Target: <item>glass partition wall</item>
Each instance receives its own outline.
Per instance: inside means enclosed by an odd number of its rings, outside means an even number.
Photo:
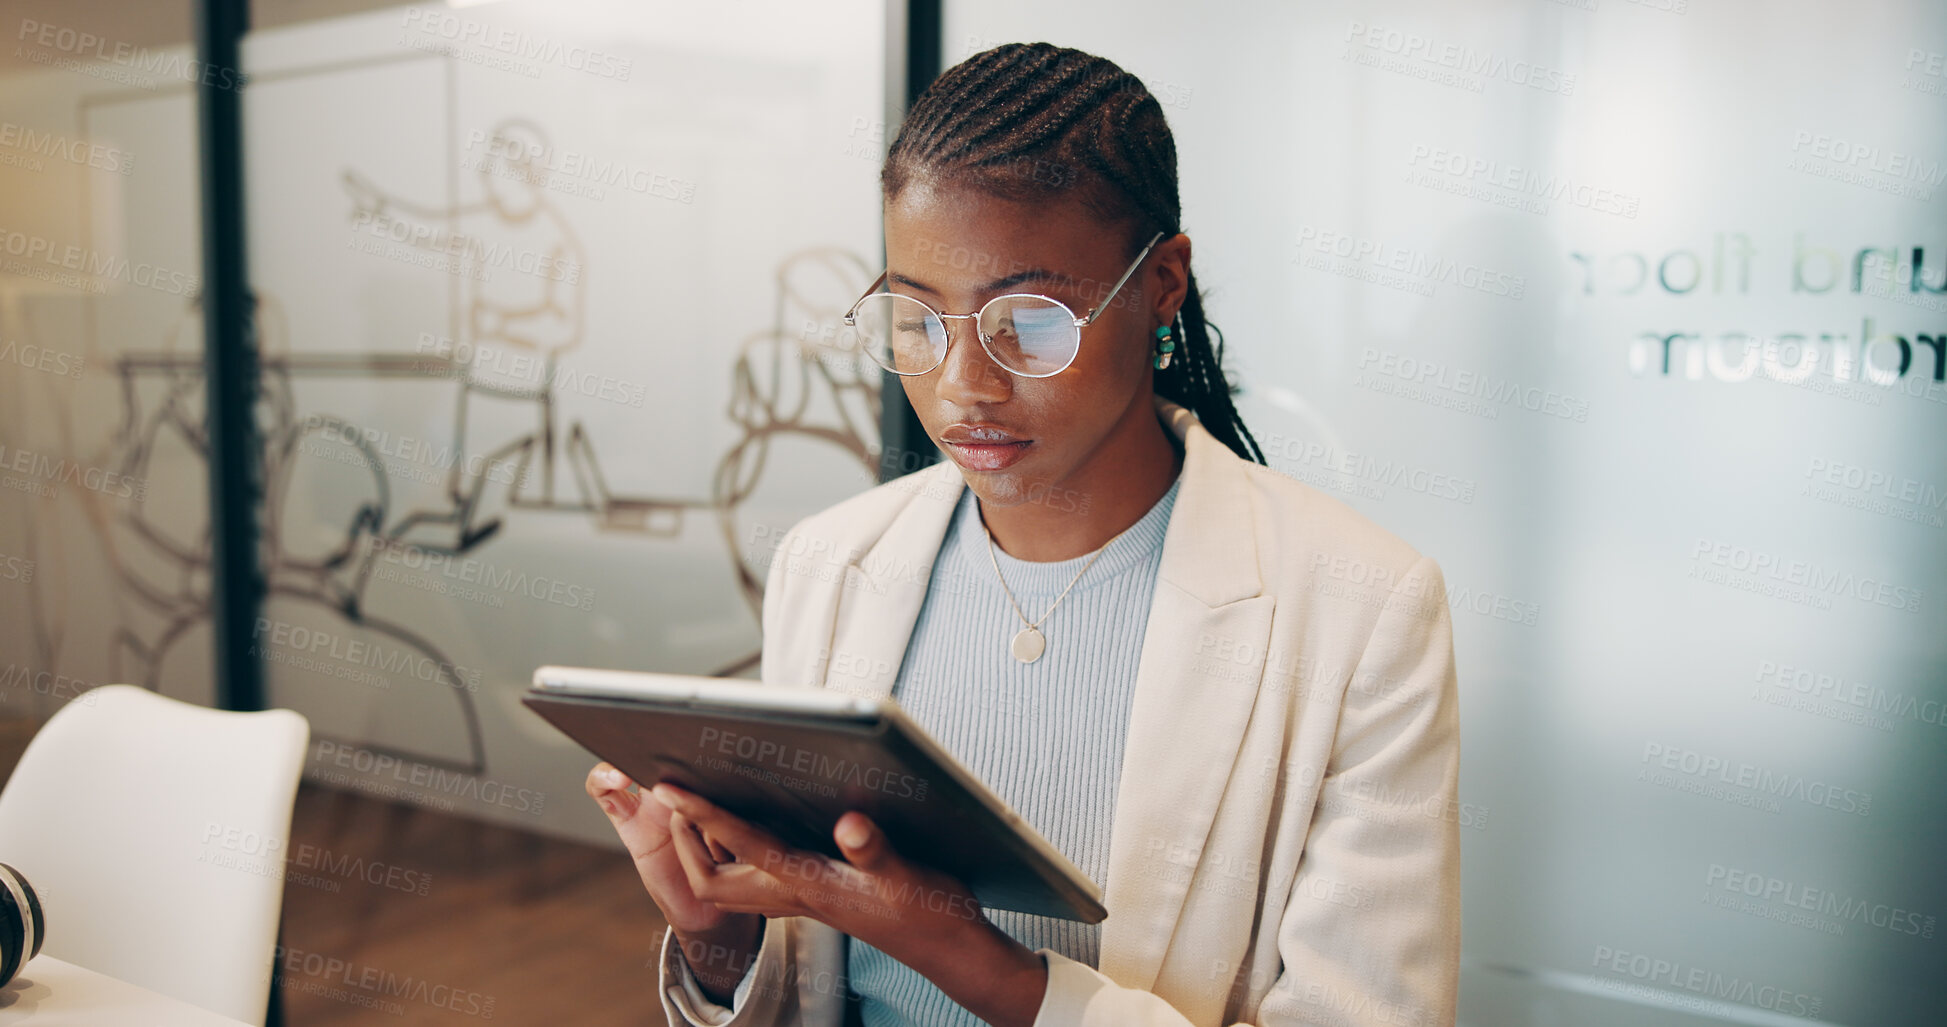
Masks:
[[[872,484],[879,463],[879,375],[834,348],[832,326],[881,258],[877,174],[886,117],[886,6],[880,3],[695,5],[513,2],[474,6],[392,7],[256,28],[243,43],[247,248],[262,376],[255,413],[263,487],[260,557],[268,590],[248,642],[265,667],[269,703],[304,712],[314,732],[308,780],[606,844],[614,833],[579,792],[587,755],[517,704],[533,668],[546,662],[754,676],[767,544],[798,518]],[[40,717],[96,682],[127,681],[199,703],[214,700],[193,50],[181,34],[151,43],[50,12],[22,22],[0,128],[7,262],[0,279],[5,490],[0,492],[7,702]]]
[[[1455,625],[1463,738],[1461,804],[1445,811],[1463,834],[1464,958],[1461,1022],[1469,1025],[1904,1024],[1937,1020],[1947,1001],[1937,920],[1947,909],[1938,856],[1947,817],[1947,632],[1941,629],[1947,531],[1947,320],[1945,11],[1937,4],[1590,2],[1236,3],[1196,11],[1165,3],[982,3],[946,4],[946,65],[1003,41],[1042,39],[1107,55],[1141,78],[1163,104],[1178,142],[1185,224],[1246,418],[1274,467],[1343,500],[1441,562]]]

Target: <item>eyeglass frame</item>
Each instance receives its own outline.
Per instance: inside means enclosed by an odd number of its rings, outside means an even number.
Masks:
[[[1060,300],[1044,294],[1028,293],[1007,293],[991,298],[972,314],[943,314],[917,298],[897,293],[886,293],[917,303],[941,322],[946,342],[941,348],[935,364],[922,371],[898,371],[874,360],[875,364],[890,373],[910,377],[928,374],[942,366],[952,342],[949,320],[975,320],[975,333],[984,352],[1001,368],[1018,377],[1039,379],[1055,376],[1070,367],[1080,352],[1080,329],[1087,327],[1114,299],[1154,246],[1166,233],[1160,230],[1149,241],[1116,282],[1107,297],[1080,317],[1075,317],[1072,308]],[[1009,368],[988,346],[991,336],[980,330],[979,319],[993,303],[1013,297],[1032,298],[1053,303],[1069,314],[1076,333],[1074,350],[1062,367],[1043,374],[1029,374]],[[887,281],[890,271],[888,266],[854,302],[842,317],[846,327],[856,328],[857,309]]]

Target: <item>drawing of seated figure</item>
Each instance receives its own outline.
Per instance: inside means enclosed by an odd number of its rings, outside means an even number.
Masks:
[[[355,364],[366,374],[401,370],[371,357],[291,353],[281,303],[261,290],[254,295],[260,369],[255,422],[264,498],[262,569],[266,593],[249,642],[250,655],[265,662],[272,704],[301,706],[312,719],[314,738],[358,739],[363,746],[474,774],[486,766],[476,698],[482,673],[448,658],[407,574],[372,604],[374,562],[401,556],[385,534],[398,484],[359,426],[326,413],[299,414],[294,377],[339,379]],[[209,442],[206,432],[201,297],[193,298],[157,350],[127,352],[115,362],[124,402],[112,467],[145,486],[102,525],[120,584],[112,655],[118,678],[182,697],[206,702],[212,607],[206,474]]]

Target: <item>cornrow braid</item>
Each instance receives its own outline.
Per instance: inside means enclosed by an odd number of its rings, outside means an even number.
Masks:
[[[1167,237],[1182,231],[1175,144],[1160,105],[1139,79],[1105,58],[1045,43],[1008,43],[979,53],[945,71],[914,102],[890,147],[880,177],[888,201],[915,180],[966,185],[1007,200],[1036,201],[1072,194],[1103,220],[1130,224],[1124,259],[1132,259],[1143,242],[1160,230]],[[1267,462],[1231,401],[1238,388],[1223,374],[1221,331],[1214,347],[1193,271],[1179,316],[1182,327],[1175,360],[1153,378],[1157,393],[1192,410],[1206,429],[1245,460]]]

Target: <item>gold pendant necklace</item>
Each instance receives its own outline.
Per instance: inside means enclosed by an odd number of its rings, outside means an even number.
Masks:
[[[1056,609],[1081,577],[1113,542],[1133,526],[1134,522],[1105,542],[1083,566],[1041,618],[1030,622],[1007,585],[998,565],[992,533],[986,526],[983,518],[981,522],[987,537],[990,561],[1007,597],[1025,626],[1012,637],[1009,648],[1012,657],[1023,664],[1035,662],[1046,650],[1047,638],[1038,628]]]

